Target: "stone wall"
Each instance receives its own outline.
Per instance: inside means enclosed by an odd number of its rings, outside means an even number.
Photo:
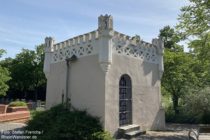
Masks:
[[[118,130],[119,126],[119,82],[120,78],[123,74],[127,74],[131,77],[132,85],[132,123],[135,124],[140,125],[141,129],[147,130],[149,129],[153,130],[158,129],[163,125],[165,124],[165,118],[163,118],[163,115],[160,115],[161,98],[160,87],[160,82],[158,64],[154,64],[145,62],[138,59],[132,58],[128,56],[113,55],[113,62],[106,76],[106,89],[105,96],[106,94],[105,103],[105,121],[106,119],[105,125],[105,129],[108,130],[114,134]]]
[[[68,96],[71,100],[73,107],[83,110],[87,110],[91,115],[100,117],[102,122],[104,121],[105,91],[105,75],[101,69],[99,64],[98,61],[98,55],[92,55],[90,56],[84,57],[79,59],[75,62],[74,63],[70,63],[69,74],[69,86],[68,84],[69,89]],[[47,84],[47,88],[46,107],[48,109],[53,106],[62,102],[62,94],[64,94],[64,102],[66,99],[66,64],[65,62],[62,62],[58,63],[52,63],[50,69],[51,69]]]

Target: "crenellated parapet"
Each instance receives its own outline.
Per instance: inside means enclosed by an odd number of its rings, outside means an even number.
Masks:
[[[99,64],[100,64],[103,71],[106,72],[108,71],[112,63],[112,54],[115,54],[130,57],[144,61],[150,63],[159,64],[159,68],[160,74],[162,77],[163,69],[163,61],[164,45],[162,39],[153,39],[151,43],[146,42],[141,39],[140,36],[136,35],[132,37],[113,30],[113,20],[112,16],[108,15],[101,16],[98,19],[98,29],[94,31],[81,35],[72,38],[62,42],[56,43],[52,37],[47,37],[45,40],[46,47],[45,50],[45,69],[46,73],[49,73],[49,63],[56,63],[64,61],[74,55],[78,58],[84,57],[92,55],[98,55],[99,60]]]
[[[52,58],[52,63],[60,62],[61,61],[65,61],[66,58],[70,58],[72,55],[76,55],[78,58],[94,54],[96,53],[96,43],[99,37],[97,29],[96,31],[92,31],[92,32],[81,35],[75,37],[59,43],[53,45],[53,50],[54,50]]]
[[[162,55],[163,52],[161,46],[159,49],[160,44],[154,40],[153,39],[153,44],[146,42],[141,40],[139,36],[130,37],[130,36],[114,31],[114,35],[111,39],[112,43],[112,47],[113,53],[121,55],[129,56],[140,59],[143,61],[146,61],[152,63],[159,63],[158,59],[158,55]],[[52,56],[51,63],[55,63],[58,62],[63,61],[67,58],[69,58],[73,55],[76,55],[78,58],[99,53],[99,46],[95,46],[101,44],[98,42],[99,38],[99,34],[97,30],[92,32],[72,38],[62,42],[56,44],[52,44],[51,47],[48,47],[48,52],[52,52]]]
[[[122,55],[127,56],[135,58],[140,59],[143,61],[149,62],[150,63],[154,63],[158,64],[159,62],[159,56],[158,58],[159,53],[159,49],[157,44],[153,44],[146,42],[142,40],[141,40],[140,36],[137,35],[133,37],[128,36],[121,33],[115,31],[114,36],[112,40],[113,40],[113,53],[120,55]]]
[[[72,47],[82,45],[98,39],[98,31],[96,30],[82,35],[80,35],[75,37],[62,42],[60,42],[53,45],[55,46],[53,46],[55,51],[61,49],[68,47]]]

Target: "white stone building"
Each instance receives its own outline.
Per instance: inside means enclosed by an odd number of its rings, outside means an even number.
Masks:
[[[46,107],[49,108],[60,103],[68,97],[75,108],[82,109],[86,109],[91,115],[100,117],[105,130],[109,131],[113,134],[117,134],[118,128],[126,129],[129,127],[140,126],[142,130],[154,129],[152,130],[163,129],[165,124],[165,118],[163,109],[161,107],[161,99],[160,82],[163,71],[163,51],[164,47],[161,39],[153,39],[151,44],[143,41],[139,36],[131,37],[113,30],[113,20],[112,16],[105,15],[98,18],[98,29],[94,31],[81,35],[72,38],[59,43],[55,43],[54,39],[50,37],[45,38],[46,47],[45,52],[44,71],[47,78],[47,84]]]

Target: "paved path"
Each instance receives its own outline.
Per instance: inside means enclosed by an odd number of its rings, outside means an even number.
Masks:
[[[0,123],[0,140],[15,140],[13,139],[19,140],[23,140],[20,137],[24,131],[23,132],[23,127],[24,127],[27,125],[23,123],[16,123],[8,122],[6,123]]]
[[[188,140],[188,134],[190,129],[198,129],[199,127],[199,125],[183,124],[166,124],[166,130],[164,131],[146,131],[148,132],[144,135],[138,137],[137,140]],[[205,134],[200,133],[199,140],[210,140],[210,135],[209,133]]]
[[[169,132],[165,131],[160,132],[152,131],[147,131],[147,134],[141,136],[136,140],[188,140],[187,132],[183,131],[179,132],[174,132],[170,131],[172,132],[168,131]]]
[[[5,131],[17,129],[20,129],[26,126],[26,124],[22,123],[10,123],[6,122],[8,123],[0,123],[0,131]]]
[[[176,124],[178,125],[171,124],[173,125],[167,125],[167,131],[146,131],[148,132],[144,135],[140,136],[134,140],[188,140],[188,135],[189,129],[193,128],[197,128],[199,126],[195,125],[184,125]],[[8,136],[15,135],[13,134],[4,134],[7,132],[11,132],[14,130],[18,132],[18,131],[22,132],[20,131],[27,125],[23,123],[0,123],[0,140],[12,140],[15,138],[8,139],[2,138],[2,134]],[[210,140],[209,137],[203,136],[203,139],[201,138],[203,140]],[[20,140],[22,139],[17,139]]]

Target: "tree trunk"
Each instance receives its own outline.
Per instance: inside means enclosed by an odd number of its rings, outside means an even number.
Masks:
[[[38,90],[36,87],[35,92],[35,101],[37,102]]]
[[[24,90],[24,98],[26,101],[27,94],[26,90],[25,92]]]
[[[178,104],[179,100],[179,97],[176,95],[172,95],[173,104],[173,108],[175,113],[175,115],[179,114]]]

